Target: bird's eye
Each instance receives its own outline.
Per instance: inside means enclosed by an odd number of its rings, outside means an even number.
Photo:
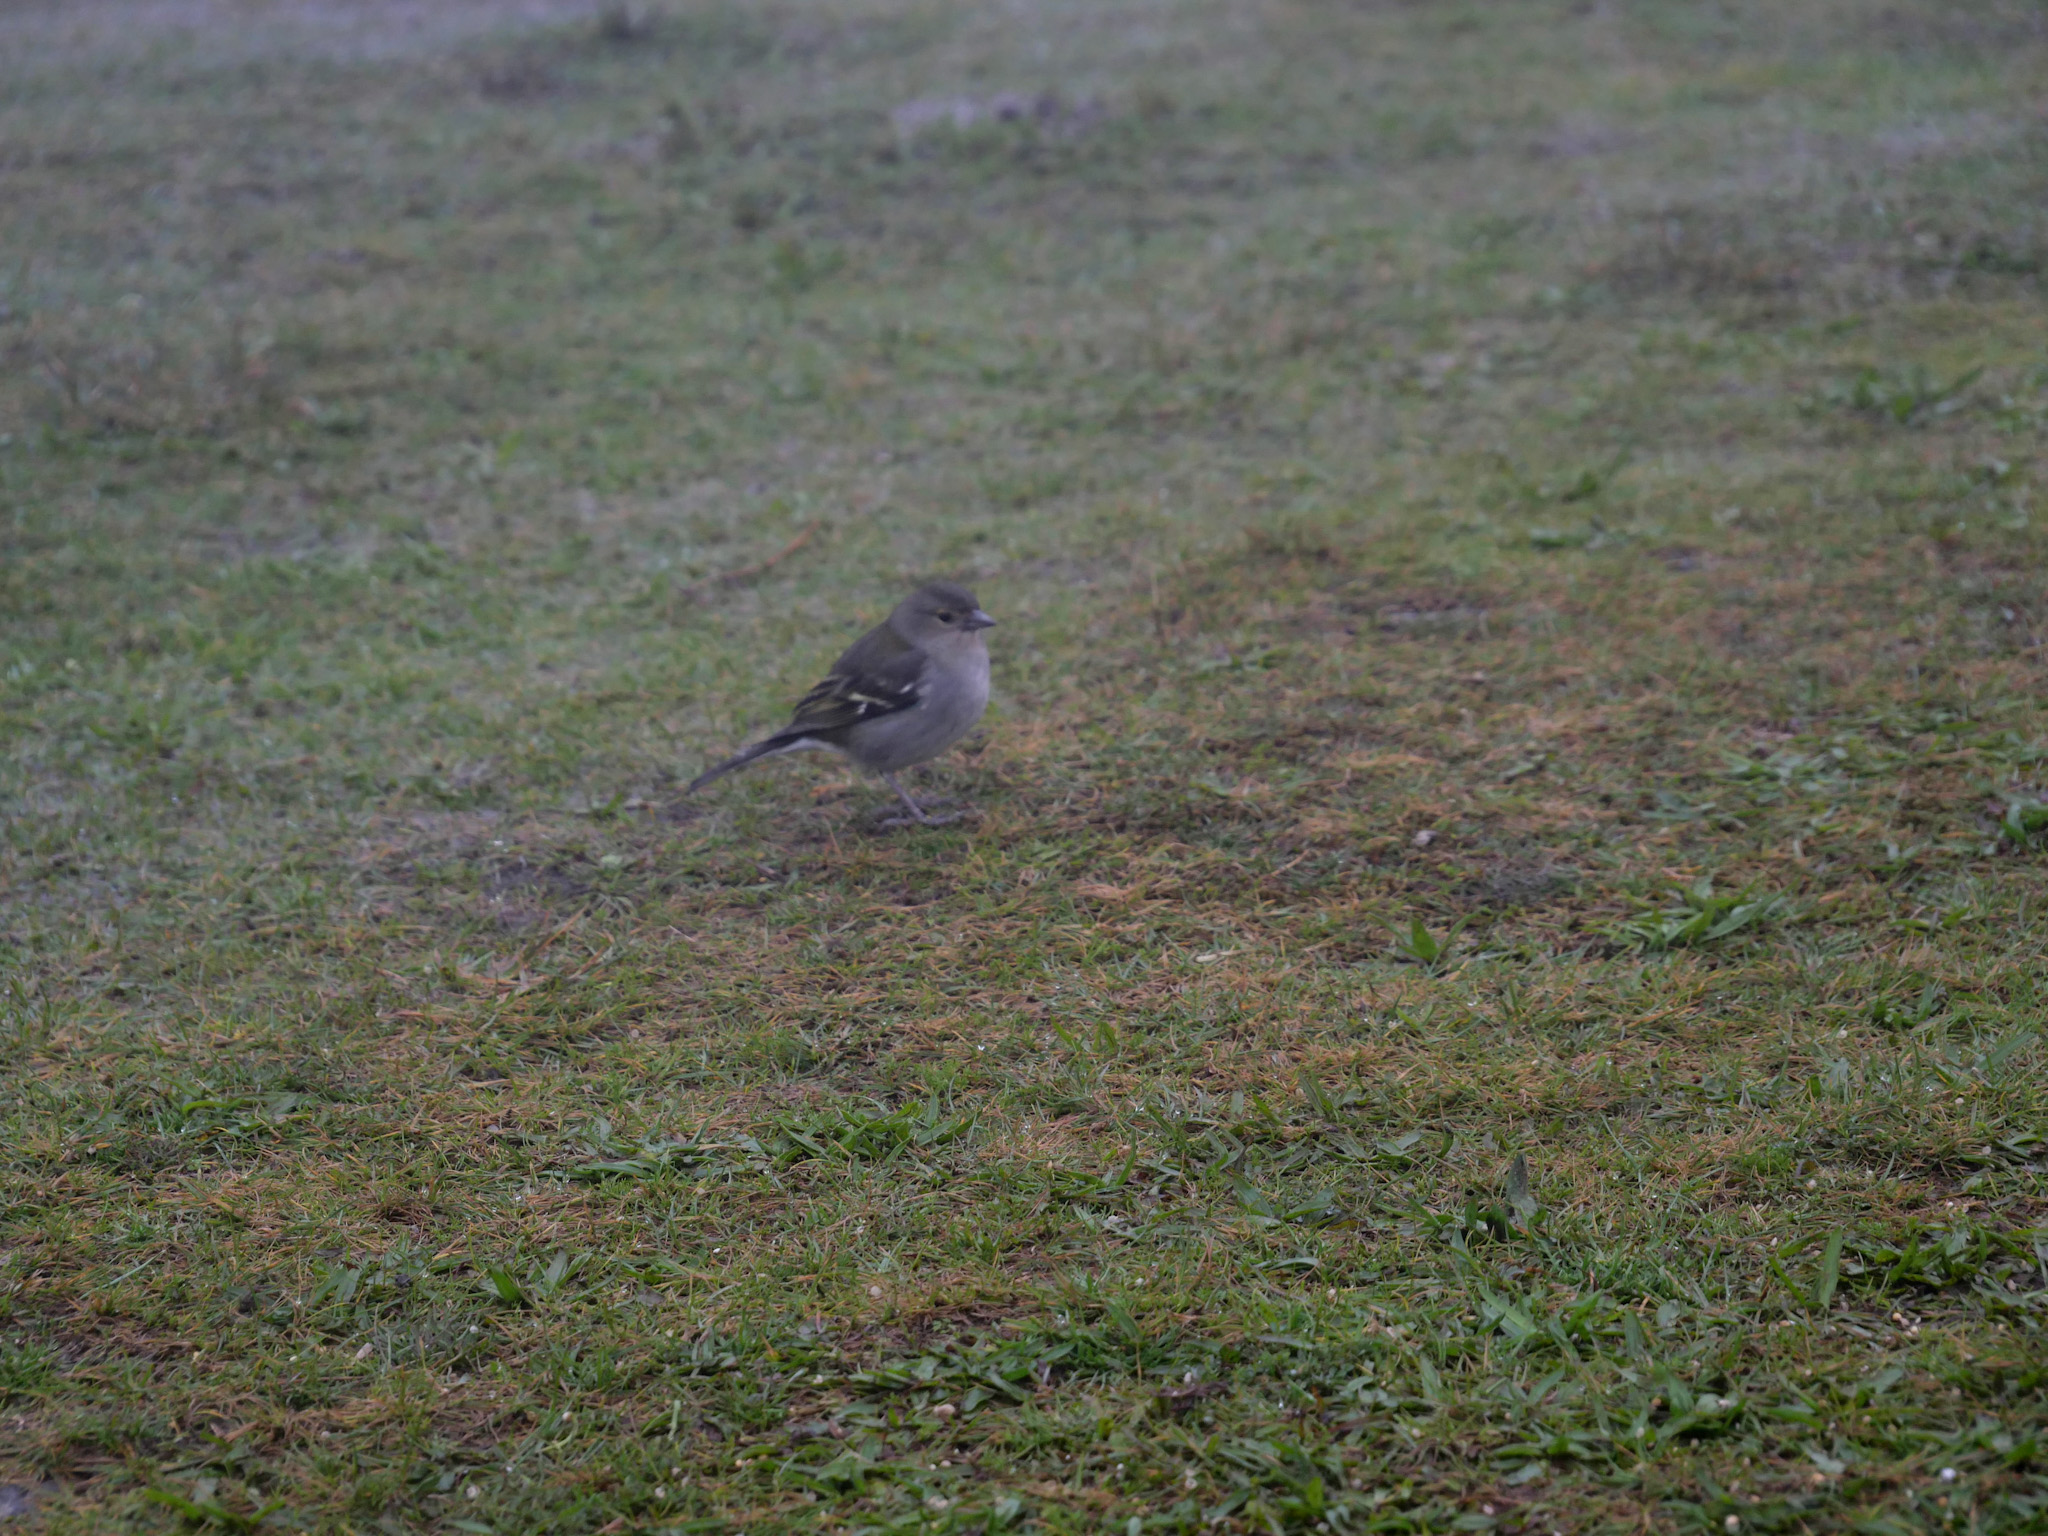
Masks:
[[[936,616],[942,622],[949,623],[953,622],[955,618],[955,614],[950,611],[939,611]]]

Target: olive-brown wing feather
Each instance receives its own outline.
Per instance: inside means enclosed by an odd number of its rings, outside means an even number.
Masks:
[[[863,723],[913,707],[921,700],[926,657],[884,627],[862,638],[841,657],[828,675],[809,691],[797,705],[789,725],[777,735],[784,737],[809,736],[829,741]]]

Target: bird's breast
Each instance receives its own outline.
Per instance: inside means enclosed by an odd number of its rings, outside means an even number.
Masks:
[[[966,669],[967,695],[971,702],[974,718],[978,719],[989,701],[991,672],[989,656],[984,646],[977,645]]]
[[[941,717],[956,736],[970,730],[985,711],[990,696],[990,664],[985,646],[976,645],[971,648],[961,647],[963,654],[935,657],[931,675],[926,686],[926,709]]]

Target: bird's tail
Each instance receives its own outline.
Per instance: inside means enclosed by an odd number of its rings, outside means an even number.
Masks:
[[[765,758],[793,751],[821,747],[826,744],[807,736],[775,735],[748,747],[732,757],[701,774],[688,785],[685,794],[692,794],[729,773]]]

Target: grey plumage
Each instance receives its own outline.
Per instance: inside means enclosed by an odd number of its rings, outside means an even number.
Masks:
[[[931,582],[919,588],[897,606],[888,619],[857,640],[798,704],[788,725],[700,775],[687,789],[691,794],[739,767],[786,752],[824,748],[841,752],[858,765],[885,778],[918,822],[933,824],[952,819],[931,817],[913,800],[894,776],[903,769],[936,758],[958,741],[980,720],[989,696],[989,660],[982,631],[994,624],[970,590],[951,582]]]

